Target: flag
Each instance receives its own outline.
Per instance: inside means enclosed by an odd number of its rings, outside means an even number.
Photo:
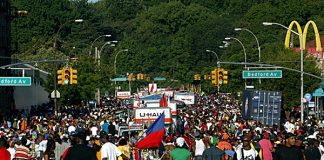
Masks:
[[[136,148],[141,149],[157,148],[159,147],[161,142],[162,142],[165,130],[165,116],[164,111],[153,123],[145,132],[140,138],[138,141],[135,145]]]
[[[161,108],[162,107],[168,107],[168,103],[167,98],[165,94],[163,94],[163,95],[159,102]]]
[[[150,89],[150,93],[154,91],[154,83],[153,81]]]

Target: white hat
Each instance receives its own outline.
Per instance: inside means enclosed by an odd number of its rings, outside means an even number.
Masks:
[[[176,144],[180,147],[182,147],[183,146],[185,141],[183,137],[178,137],[176,140]]]

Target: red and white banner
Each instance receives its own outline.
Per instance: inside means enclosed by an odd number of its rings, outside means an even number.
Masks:
[[[152,93],[157,91],[157,84],[153,82],[149,84],[149,92]]]
[[[130,91],[120,91],[122,92],[117,92],[117,98],[122,99],[129,99],[131,95]]]

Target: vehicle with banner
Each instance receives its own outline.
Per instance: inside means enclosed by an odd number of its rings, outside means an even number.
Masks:
[[[175,91],[174,94],[174,100],[182,101],[187,105],[192,105],[196,103],[195,100],[196,102],[195,94],[193,92],[185,91]]]
[[[169,108],[163,107],[154,107],[150,108],[138,108],[134,110],[134,114],[135,116],[134,121],[137,123],[151,123],[155,121],[164,111],[165,115],[165,124],[171,124],[172,120],[171,113],[171,109]]]

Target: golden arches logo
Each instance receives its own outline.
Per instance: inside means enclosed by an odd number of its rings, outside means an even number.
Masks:
[[[310,20],[310,22],[309,20],[305,26],[304,30],[302,31],[300,24],[296,21],[292,21],[289,26],[289,30],[290,29],[292,29],[294,25],[296,25],[298,34],[302,35],[302,44],[300,44],[302,49],[305,49],[306,47],[306,38],[308,30],[310,24],[312,25],[314,30],[316,43],[316,51],[318,52],[322,52],[321,42],[319,34],[318,29],[314,21]],[[291,32],[292,31],[288,30],[286,34],[285,43],[285,47],[288,48],[290,48],[289,47]]]

